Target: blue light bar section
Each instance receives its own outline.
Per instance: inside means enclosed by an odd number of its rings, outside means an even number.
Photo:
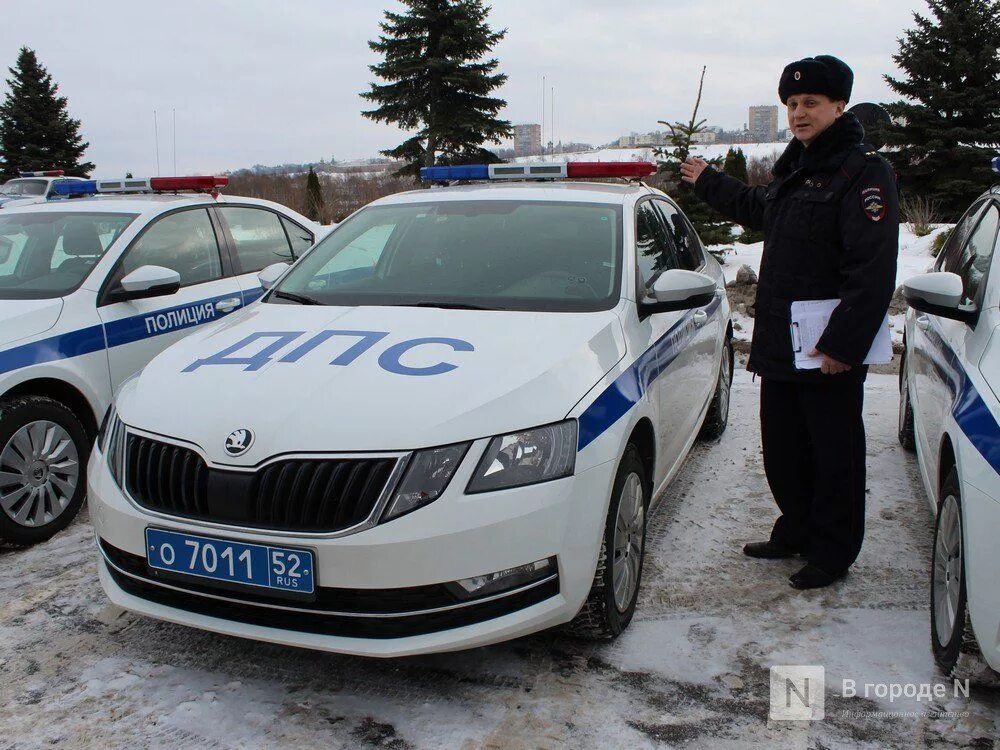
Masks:
[[[448,166],[426,167],[421,168],[420,173],[421,180],[426,181],[476,180],[484,180],[489,178],[488,165],[461,165],[459,166]]]
[[[56,181],[52,186],[52,191],[54,194],[67,196],[74,195],[86,195],[98,193],[96,180],[79,181],[75,180]]]
[[[1000,173],[1000,156],[994,158],[991,162],[992,170],[997,173]]]

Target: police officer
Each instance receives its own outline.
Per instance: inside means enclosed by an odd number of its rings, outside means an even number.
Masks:
[[[778,92],[794,138],[774,165],[771,184],[754,188],[714,169],[701,159],[690,158],[681,166],[682,176],[711,207],[745,227],[762,230],[765,238],[755,305],[755,321],[748,369],[762,377],[760,411],[764,469],[780,513],[768,541],[746,543],[744,553],[752,557],[774,559],[803,555],[807,564],[789,579],[793,588],[821,588],[843,577],[860,552],[864,531],[866,446],[862,417],[865,358],[883,321],[894,290],[898,241],[898,199],[892,167],[863,142],[864,130],[855,116],[845,110],[854,83],[851,68],[833,56],[823,55],[790,63],[781,74]],[[823,357],[820,370],[796,370],[790,331],[790,305],[793,300],[840,299],[812,355]]]

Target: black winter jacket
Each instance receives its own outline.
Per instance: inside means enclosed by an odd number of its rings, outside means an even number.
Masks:
[[[809,382],[863,376],[868,369],[862,365],[890,303],[895,286],[899,215],[895,175],[888,163],[863,143],[864,130],[854,115],[846,112],[807,147],[793,139],[775,165],[771,184],[753,187],[714,169],[706,167],[695,184],[695,192],[711,206],[737,224],[764,231],[764,245],[755,305],[755,321],[748,369],[766,378]],[[821,371],[795,369],[790,330],[790,307],[792,300],[841,299],[817,347],[820,351],[853,367],[841,376],[822,375]]]

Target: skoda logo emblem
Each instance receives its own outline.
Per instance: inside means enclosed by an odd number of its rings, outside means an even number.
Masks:
[[[253,444],[254,436],[252,430],[245,428],[241,428],[233,431],[228,436],[226,440],[225,447],[226,452],[231,456],[240,456],[247,452]]]

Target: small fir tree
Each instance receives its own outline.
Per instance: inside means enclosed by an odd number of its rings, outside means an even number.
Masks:
[[[899,173],[902,188],[926,199],[937,201],[952,221],[992,182],[989,163],[1000,144],[1000,0],[928,0],[932,18],[913,13],[915,28],[906,31],[892,60],[904,71],[902,77],[885,76],[886,82],[905,99],[886,106],[895,121],[885,134],[889,148],[885,154]]]
[[[398,146],[380,153],[409,163],[396,174],[416,174],[421,166],[501,161],[496,155],[482,146],[486,142],[497,144],[512,134],[511,122],[496,117],[507,102],[489,95],[506,81],[507,75],[495,72],[499,64],[495,58],[483,59],[505,35],[507,30],[495,31],[486,23],[489,9],[481,0],[401,0],[406,7],[405,13],[386,12],[386,20],[380,24],[383,34],[369,45],[371,49],[383,55],[383,61],[369,67],[385,84],[373,84],[361,97],[379,106],[361,113],[367,118],[417,132]]]
[[[0,171],[7,176],[15,176],[18,171],[61,169],[71,176],[88,176],[95,166],[91,163],[81,160],[90,143],[83,141],[79,132],[80,121],[69,117],[66,98],[58,95],[58,86],[47,71],[38,61],[34,51],[26,47],[21,47],[15,67],[9,69],[11,76],[7,81],[8,90],[0,109]]]
[[[319,179],[312,166],[310,166],[306,184],[306,217],[314,221],[321,221],[325,208],[325,203]]]
[[[672,196],[694,226],[702,242],[706,245],[727,244],[732,238],[731,229],[732,225],[697,196],[692,187],[680,180],[680,166],[690,155],[695,136],[704,130],[706,121],[696,119],[701,98],[706,68],[703,67],[696,101],[691,118],[688,123],[657,121],[669,129],[671,148],[656,148],[653,152],[658,159],[658,181],[663,190]],[[707,161],[713,166],[720,167],[721,157]]]
[[[731,146],[726,155],[723,167],[725,173],[738,179],[745,183],[749,182],[747,163],[745,155],[741,148],[733,148]]]

